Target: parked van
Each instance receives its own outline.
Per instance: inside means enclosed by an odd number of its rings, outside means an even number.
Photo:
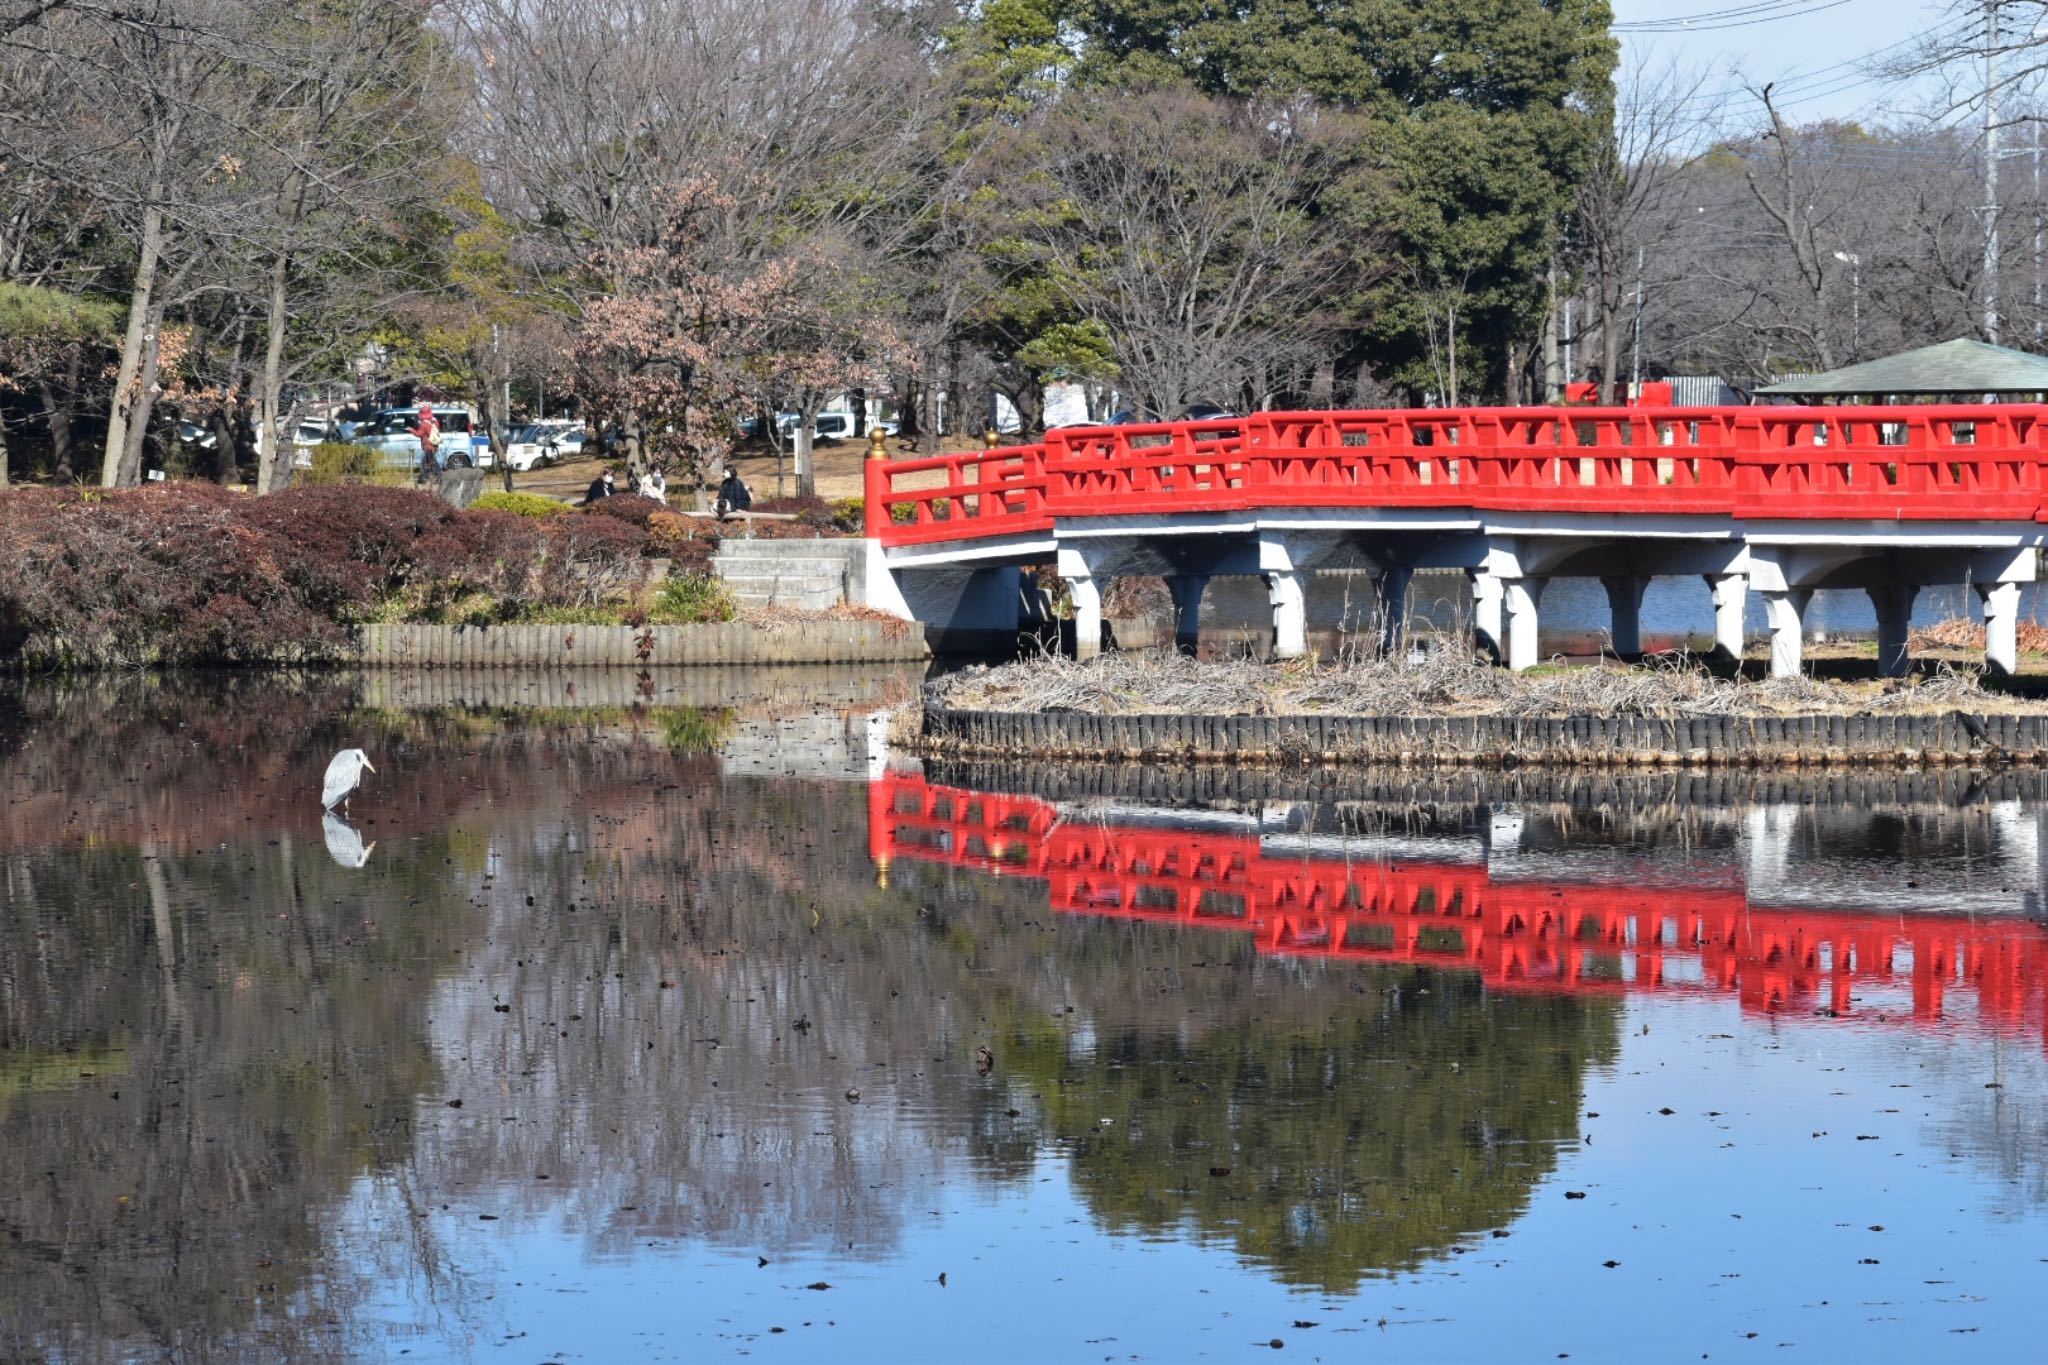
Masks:
[[[356,428],[350,442],[378,451],[385,467],[418,470],[421,453],[418,437],[412,433],[417,423],[417,408],[384,409]],[[479,429],[473,408],[459,404],[434,404],[433,411],[440,428],[439,461],[444,468],[464,467],[477,463],[481,453],[488,464],[488,440]]]

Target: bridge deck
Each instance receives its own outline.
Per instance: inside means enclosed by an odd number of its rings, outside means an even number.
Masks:
[[[1880,667],[1902,673],[1912,596],[1931,582],[1971,583],[1984,595],[1991,664],[2016,668],[2017,585],[2035,579],[2036,550],[2048,541],[2048,405],[1842,407],[1440,409],[1259,414],[1213,421],[1054,430],[1037,444],[868,464],[866,523],[883,572],[1055,561],[1070,590],[1083,654],[1096,647],[1100,578],[1133,572],[1168,577],[1187,639],[1198,622],[1202,585],[1212,573],[1260,574],[1272,591],[1277,655],[1304,652],[1300,574],[1350,557],[1382,572],[1383,622],[1390,643],[1403,624],[1408,575],[1418,568],[1461,568],[1472,575],[1479,642],[1516,668],[1536,662],[1536,610],[1550,576],[1602,577],[1615,604],[1614,650],[1636,652],[1641,591],[1652,575],[1697,574],[1713,588],[1718,648],[1739,654],[1746,592],[1765,595],[1776,674],[1799,670],[1802,614],[1814,589],[1852,587],[1870,591],[1879,616]],[[904,597],[901,614],[930,618]]]
[[[1057,519],[1311,507],[1456,509],[1647,516],[1685,514],[1752,520],[2042,520],[2048,491],[2048,409],[2035,404],[1895,407],[1644,409],[1443,409],[1259,414],[1215,421],[1054,430],[1037,444],[871,464],[867,471],[869,531],[888,546],[1049,532]]]

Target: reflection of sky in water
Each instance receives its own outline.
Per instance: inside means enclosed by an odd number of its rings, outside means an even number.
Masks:
[[[657,719],[616,714],[495,736],[488,721],[396,723],[374,751],[393,775],[354,811],[367,862],[303,800],[343,722],[303,718],[304,751],[249,774],[178,769],[196,750],[169,719],[160,751],[134,710],[93,705],[0,760],[0,1279],[0,1355],[147,1355],[175,1339],[195,1358],[300,1341],[366,1358],[1008,1360],[1235,1358],[1280,1337],[1293,1359],[1718,1359],[1788,1343],[1801,1359],[2031,1358],[2048,1237],[2048,1070],[2039,979],[2017,982],[2018,1015],[1987,1005],[1980,958],[1950,962],[1938,1016],[1917,996],[1912,949],[1852,981],[1849,1017],[1827,1017],[1825,989],[1768,1011],[1741,987],[1773,964],[1758,956],[1664,953],[1662,991],[1638,979],[1637,943],[1593,951],[1584,980],[1482,992],[1482,972],[1318,957],[1314,940],[1066,911],[1021,839],[999,876],[904,853],[878,887],[864,784],[721,777],[717,758],[669,748]],[[2041,938],[2039,922],[1985,912],[2040,904],[2042,806],[1957,791],[1879,811],[1820,800],[1643,814],[1528,803],[1433,811],[1439,830],[1366,832],[1321,802],[1272,803],[1198,822],[1275,871],[1323,860],[1441,865],[1520,906],[1582,905],[1617,894],[1730,902],[1742,926],[1858,925],[1905,942],[1939,911],[1977,950]],[[1132,801],[1042,810],[1037,840],[1174,829],[1174,817]]]
[[[773,1348],[802,1359],[1021,1360],[1232,1357],[1276,1337],[1322,1358],[1684,1360],[1786,1346],[1803,1359],[2028,1358],[2037,1342],[2032,1321],[2048,1247],[2037,1189],[1999,1177],[1983,1146],[2040,1122],[2041,1052],[1961,1032],[1914,1044],[1875,1029],[1760,1027],[1720,1002],[1631,1002],[1620,1059],[1590,1077],[1582,1126],[1591,1143],[1572,1147],[1504,1239],[1478,1235],[1415,1273],[1368,1280],[1350,1296],[1292,1290],[1244,1268],[1225,1243],[1193,1231],[1165,1239],[1101,1233],[1059,1152],[1042,1152],[1027,1179],[998,1191],[961,1179],[936,1186],[907,1211],[901,1238],[880,1261],[815,1250],[757,1265],[753,1252],[670,1237],[639,1238],[631,1253],[595,1258],[556,1211],[479,1223],[488,1195],[433,1216],[434,1238],[477,1287],[495,1291],[438,1322],[421,1314],[417,1283],[376,1306],[394,1328],[383,1342],[430,1359],[512,1343],[522,1358],[598,1360],[719,1357]],[[361,1188],[346,1222],[372,1224],[379,1196]],[[1996,1076],[2015,1097],[2000,1106],[1982,1086]]]

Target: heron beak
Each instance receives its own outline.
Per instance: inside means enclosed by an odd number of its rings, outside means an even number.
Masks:
[[[373,766],[365,758],[364,766],[365,770],[373,773],[376,771]]]

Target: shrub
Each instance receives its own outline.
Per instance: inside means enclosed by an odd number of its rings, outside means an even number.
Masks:
[[[197,664],[330,659],[345,654],[349,625],[371,620],[488,622],[548,609],[590,608],[620,599],[644,575],[649,533],[616,516],[527,516],[506,510],[457,510],[425,491],[361,484],[300,486],[258,499],[202,482],[109,491],[33,488],[0,492],[0,660],[36,667]],[[710,619],[705,589],[696,587],[668,605],[689,619]]]
[[[287,538],[246,518],[250,499],[208,483],[171,483],[111,491],[23,490],[0,497],[0,656],[19,658],[32,667],[120,664],[229,663],[271,658],[318,657],[334,652],[344,638],[338,624],[309,609],[293,588],[288,571],[295,548]]]
[[[412,585],[462,579],[472,566],[474,538],[462,524],[466,516],[431,493],[407,488],[358,485],[293,487],[249,502],[247,516],[252,525],[273,532],[296,548],[287,560],[289,579],[313,609],[341,620],[355,620],[376,603]]]
[[[761,501],[754,504],[753,511],[792,514],[796,517],[794,525],[804,528],[804,535],[819,536],[859,535],[864,529],[864,500],[860,498],[844,498],[828,501],[817,497],[788,497]],[[794,538],[793,533],[784,530],[783,538]]]
[[[845,534],[860,535],[865,531],[864,497],[846,497],[832,500],[828,505],[833,525]]]
[[[365,447],[336,442],[325,442],[310,449],[311,467],[293,469],[292,486],[314,486],[338,484],[371,484],[396,487],[411,486],[416,482],[412,470],[388,464],[381,453]]]
[[[528,518],[541,518],[565,514],[571,510],[569,504],[545,495],[528,492],[493,491],[479,496],[471,505],[471,510],[505,512]]]
[[[372,482],[383,471],[379,453],[363,446],[336,442],[322,442],[311,448],[311,467],[295,472],[294,485],[327,485],[345,482]]]
[[[619,517],[587,515],[544,519],[534,523],[545,532],[546,551],[536,586],[536,600],[555,605],[594,605],[632,585],[643,571],[642,561],[649,547],[648,532]]]
[[[715,523],[670,512],[659,512],[649,519],[648,528],[651,552],[671,559],[671,574],[709,574],[711,558],[716,554],[721,538]]]
[[[612,518],[645,530],[653,517],[668,511],[665,503],[633,493],[616,493],[588,505],[584,510],[587,515]]]
[[[690,624],[722,622],[732,620],[736,610],[730,592],[722,581],[709,575],[693,575],[671,578],[664,583],[645,619],[657,624]]]

